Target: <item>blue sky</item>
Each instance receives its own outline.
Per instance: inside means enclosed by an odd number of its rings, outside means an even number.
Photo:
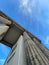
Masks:
[[[19,24],[22,25],[24,28],[31,32],[33,34],[37,37],[42,41],[42,44],[48,48],[49,48],[49,0],[0,0],[0,10],[1,10],[14,20],[17,21]],[[0,65],[3,65],[3,64],[1,64],[1,63],[3,63],[7,56],[10,50],[10,48],[1,44],[0,44],[0,50],[1,52],[0,52]],[[3,51],[4,49],[7,49],[5,50],[6,52],[5,54],[4,51]],[[1,50],[2,50],[2,51]]]

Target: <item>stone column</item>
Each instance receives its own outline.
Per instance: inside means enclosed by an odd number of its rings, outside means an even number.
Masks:
[[[18,45],[16,46],[15,46],[11,49],[13,50],[10,55],[6,61],[4,65],[27,65],[26,62],[26,58],[25,54],[26,56],[25,52],[23,39],[23,38],[22,34],[16,43]],[[15,47],[15,48],[14,49],[14,47]]]
[[[32,51],[32,56],[34,59],[31,60],[34,61],[35,64],[34,65],[49,65],[49,61],[45,55],[45,54],[42,53],[42,51],[37,47],[36,43],[34,43],[34,41],[31,39],[26,32],[24,32],[24,38],[26,43],[27,42],[26,44],[27,46],[29,45],[30,46],[30,49]],[[27,45],[27,44],[29,44]],[[32,48],[32,49],[31,49]],[[33,64],[32,65],[33,65]]]
[[[38,46],[48,59],[49,59],[49,50],[45,47],[41,44],[43,43],[39,43],[38,40],[37,41],[34,37],[33,39],[37,46]]]

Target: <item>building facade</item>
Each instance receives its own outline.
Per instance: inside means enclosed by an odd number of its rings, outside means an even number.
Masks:
[[[7,58],[4,64],[5,65],[49,65],[49,50],[43,46],[41,41],[36,37],[29,32],[18,24],[16,23],[10,18],[2,12],[0,10],[0,42],[1,42],[6,45],[10,46],[12,49]]]

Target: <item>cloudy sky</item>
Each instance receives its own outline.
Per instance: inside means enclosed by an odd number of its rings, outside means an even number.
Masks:
[[[40,39],[42,41],[42,43],[45,47],[49,48],[49,0],[0,0],[0,10],[1,10],[5,13],[10,17],[24,27],[24,28],[31,32],[33,34]],[[4,63],[4,62],[9,52],[10,52],[10,48],[2,44],[0,44],[0,51],[1,51],[0,53],[0,65],[3,65],[2,63]],[[5,49],[6,53],[4,52],[4,49]],[[2,50],[2,51],[1,50]]]

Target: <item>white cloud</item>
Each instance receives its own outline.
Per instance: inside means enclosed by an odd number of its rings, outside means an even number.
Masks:
[[[45,44],[44,42],[45,46],[47,46],[48,49],[49,47],[49,36],[47,36],[45,40]]]
[[[27,15],[32,14],[33,18],[34,17],[39,21],[44,20],[43,16],[44,17],[43,15],[47,16],[48,18],[48,16],[47,12],[49,8],[48,9],[49,5],[49,1],[47,0],[20,0],[19,3],[20,1],[20,5],[19,5],[21,12],[25,13],[23,14],[29,14]],[[42,14],[43,10],[44,12],[42,16]],[[48,11],[48,13],[49,13],[49,12]]]
[[[21,2],[21,6],[27,7],[28,3],[28,0],[22,0]]]
[[[49,37],[48,35],[45,41],[46,42],[44,43],[49,45]]]
[[[35,7],[36,3],[36,1],[34,0],[29,1],[31,0],[20,0],[20,8],[22,11],[23,12],[29,14],[27,13],[31,14],[32,12],[32,8]]]
[[[48,6],[49,6],[48,2],[49,2],[48,0],[20,0],[20,6],[19,4],[20,8],[20,11],[25,15],[29,15],[31,20],[32,20],[32,22],[30,21],[31,24],[33,21],[34,18],[37,22],[38,23],[42,24],[40,25],[44,27],[45,27],[45,25],[48,29],[49,25],[49,10]],[[48,26],[46,26],[46,25],[47,25]]]

